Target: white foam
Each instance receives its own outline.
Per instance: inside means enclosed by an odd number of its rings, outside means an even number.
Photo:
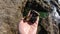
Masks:
[[[60,0],[58,0],[59,5],[60,4]]]
[[[53,12],[51,14],[52,18],[57,22],[58,25],[60,22],[60,17],[57,11],[57,9],[54,5],[53,8]]]

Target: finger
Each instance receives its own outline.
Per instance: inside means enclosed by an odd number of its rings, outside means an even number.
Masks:
[[[34,23],[38,24],[39,20],[39,16],[38,15],[36,22]]]
[[[31,10],[30,10],[27,16],[31,16],[30,15]]]
[[[20,23],[23,23],[24,18],[21,18]]]
[[[32,25],[35,27],[39,26],[38,25],[39,20],[39,16],[38,15],[36,22]]]

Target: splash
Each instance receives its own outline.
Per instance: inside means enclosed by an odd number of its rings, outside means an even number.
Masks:
[[[52,5],[53,8],[51,9],[53,9],[51,14],[52,16],[52,20],[53,18],[55,22],[56,21],[58,25],[60,22],[60,16],[57,10],[56,6]]]

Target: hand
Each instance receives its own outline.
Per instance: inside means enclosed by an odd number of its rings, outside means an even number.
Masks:
[[[19,30],[20,34],[36,34],[37,30],[38,23],[39,19],[39,16],[38,16],[36,21],[34,21],[36,22],[32,24],[26,21],[24,23],[24,18],[22,18],[19,24]]]

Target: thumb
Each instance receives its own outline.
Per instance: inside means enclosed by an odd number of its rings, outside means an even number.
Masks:
[[[36,22],[37,25],[39,21],[39,17],[38,15]]]

